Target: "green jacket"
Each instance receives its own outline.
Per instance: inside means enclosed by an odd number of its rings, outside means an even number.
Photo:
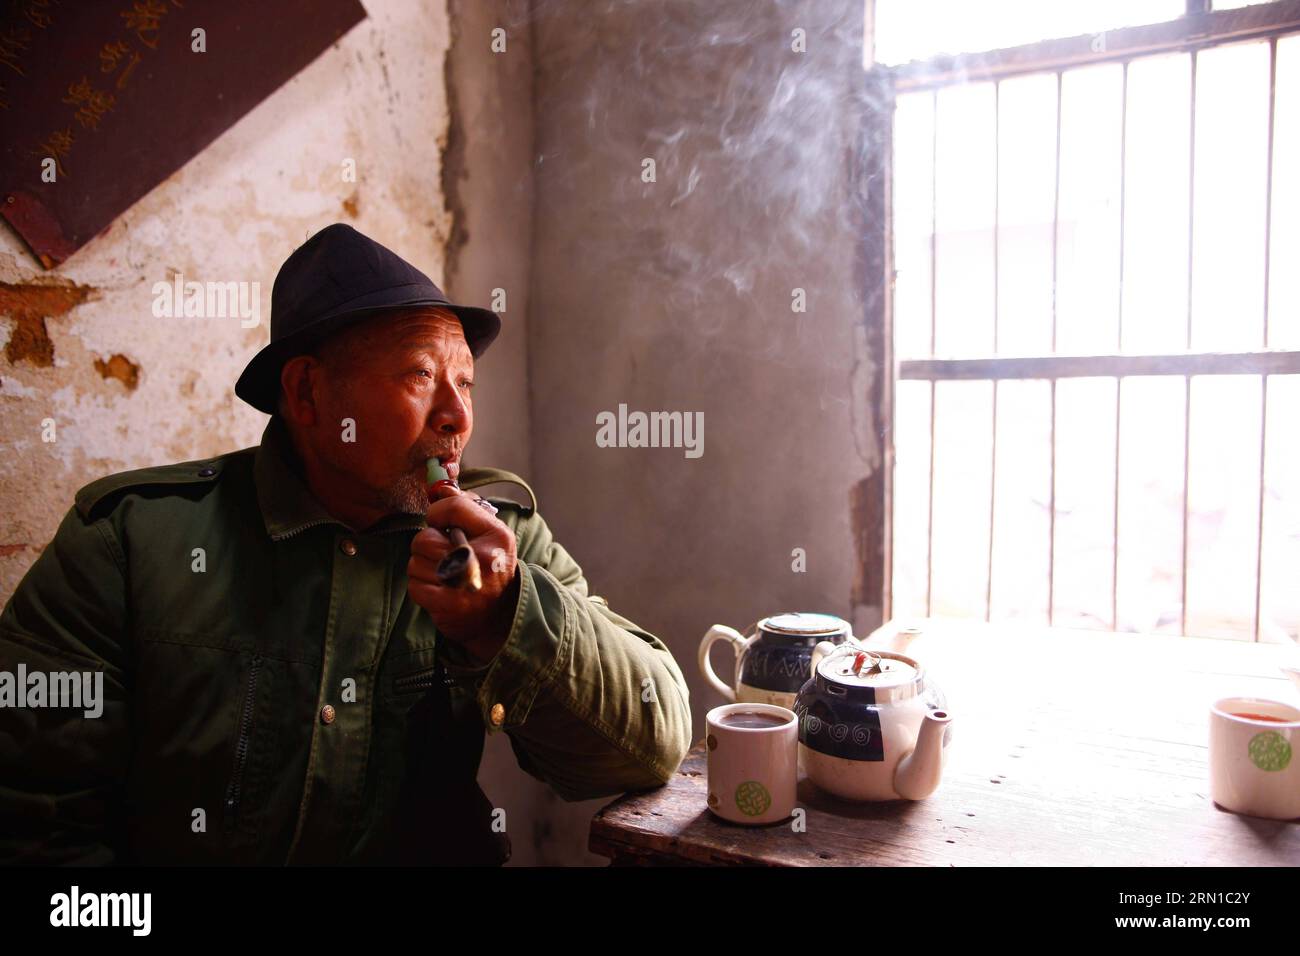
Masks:
[[[506,731],[520,766],[570,801],[659,786],[673,775],[692,741],[687,686],[666,645],[590,596],[581,570],[533,508],[493,498],[517,540],[521,586],[510,638],[490,664],[476,668],[407,595],[408,545],[424,520],[397,514],[358,534],[326,514],[291,466],[284,428],[273,418],[259,446],[210,459],[113,475],[87,485],[0,615],[0,672],[103,672],[103,711],[97,718],[69,708],[0,707],[0,862],[141,863],[501,863],[509,856],[509,823],[475,784],[486,732]],[[495,469],[465,469],[460,486],[472,488],[517,477]]]

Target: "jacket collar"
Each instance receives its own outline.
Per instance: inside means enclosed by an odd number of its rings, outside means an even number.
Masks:
[[[316,525],[333,524],[351,531],[355,531],[329,513],[307,487],[296,466],[296,456],[286,429],[278,417],[273,416],[268,423],[254,457],[254,479],[259,506],[267,533],[274,540],[279,540]],[[366,533],[402,530],[418,530],[425,526],[424,518],[409,514],[394,514],[385,517],[368,529]]]

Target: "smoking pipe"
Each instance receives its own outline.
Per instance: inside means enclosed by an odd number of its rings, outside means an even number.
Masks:
[[[455,526],[445,529],[455,548],[440,561],[435,573],[440,584],[449,587],[462,587],[476,591],[482,588],[482,576],[479,561],[463,530]],[[428,494],[430,502],[438,501],[437,488],[448,487],[460,491],[457,482],[452,479],[440,460],[436,457],[430,457],[426,463]]]

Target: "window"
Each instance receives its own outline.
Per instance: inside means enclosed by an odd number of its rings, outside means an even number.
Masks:
[[[1300,633],[1300,223],[1300,3],[1215,3],[1215,9],[1164,2],[956,4],[947,19],[917,0],[876,0],[873,36],[882,65],[872,70],[893,107],[889,211],[894,284],[887,308],[895,367],[887,606],[891,615],[951,615],[1122,630],[1278,641]],[[972,7],[985,13],[971,33],[987,48],[1030,28],[1053,40],[972,56],[914,57],[969,49],[960,32],[909,31],[908,21],[954,23]]]
[[[1048,38],[1092,34],[1127,26],[1171,20],[1185,13],[1185,0],[1088,0],[1074,3],[1049,0],[875,0],[874,11],[875,61],[887,65],[926,60],[942,54],[953,55],[1012,47]]]

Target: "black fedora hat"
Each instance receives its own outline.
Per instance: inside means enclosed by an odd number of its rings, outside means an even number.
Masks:
[[[280,372],[285,359],[309,351],[331,334],[379,314],[416,307],[437,306],[457,315],[474,358],[480,357],[500,331],[500,317],[490,310],[453,304],[427,276],[387,248],[347,225],[337,222],[317,232],[289,256],[279,270],[273,288],[269,344],[252,358],[236,383],[235,392],[244,401],[269,415],[275,412],[280,391]]]

